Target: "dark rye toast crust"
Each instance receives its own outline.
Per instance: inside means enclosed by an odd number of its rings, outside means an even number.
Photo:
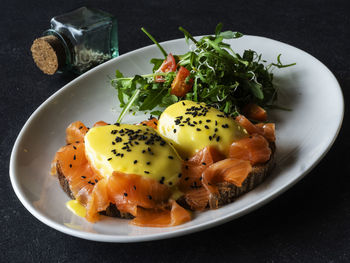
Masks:
[[[271,170],[274,166],[274,162],[275,144],[271,142],[270,146],[272,153],[270,159],[266,163],[253,166],[253,169],[246,179],[243,183],[241,187],[238,187],[233,184],[226,182],[219,183],[217,186],[219,191],[218,202],[218,207],[231,203],[236,199],[245,193],[250,191],[263,182],[269,174]],[[125,219],[131,219],[135,217],[129,213],[120,212],[117,208],[115,204],[110,203],[109,207],[105,211],[101,212],[101,214],[112,217],[124,218]],[[60,168],[59,162],[57,162],[56,166],[59,182],[62,188],[71,199],[75,199],[68,182]],[[188,205],[184,196],[181,196],[177,201],[179,204],[188,209],[191,207]],[[209,208],[209,202],[207,206]]]

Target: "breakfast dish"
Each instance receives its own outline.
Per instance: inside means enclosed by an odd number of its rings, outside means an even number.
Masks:
[[[209,105],[185,100],[167,107],[159,119],[153,118],[138,125],[122,124],[117,123],[112,125],[99,121],[90,130],[80,121],[72,123],[66,130],[66,145],[57,152],[52,164],[52,173],[57,174],[62,188],[72,199],[77,199],[75,205],[81,210],[86,210],[82,214],[89,222],[99,221],[99,213],[110,216],[133,219],[130,223],[141,226],[166,227],[178,225],[191,220],[191,211],[201,211],[207,208],[214,209],[231,202],[240,195],[252,189],[264,180],[268,173],[272,163],[275,137],[273,124],[253,124],[241,114],[235,120]]]
[[[58,173],[60,184],[70,197],[77,200],[67,203],[71,210],[78,208],[89,222],[99,221],[99,213],[126,218],[133,218],[132,225],[164,227],[179,225],[192,219],[190,211],[201,211],[207,209],[216,209],[225,204],[233,202],[235,198],[254,188],[264,180],[272,166],[275,147],[275,125],[267,122],[267,112],[262,106],[272,105],[277,97],[277,91],[272,82],[273,75],[269,70],[269,66],[284,67],[295,65],[283,65],[278,55],[278,64],[264,65],[255,51],[246,50],[242,56],[234,52],[224,39],[234,39],[242,37],[241,33],[229,31],[221,32],[222,25],[218,24],[214,36],[206,36],[197,41],[184,29],[180,27],[186,38],[192,40],[197,48],[182,55],[174,55],[166,52],[163,48],[146,30],[142,29],[159,48],[164,55],[164,59],[151,59],[154,66],[152,74],[130,78],[125,78],[118,70],[112,84],[117,90],[123,110],[114,126],[100,121],[89,130],[82,122],[74,122],[67,128],[66,135],[67,144],[58,151],[53,162],[52,173]],[[135,108],[141,111],[152,110],[159,105],[166,109],[162,112],[152,111],[155,115],[160,115],[159,119],[150,117],[150,121],[143,121],[141,125],[121,124],[125,113]]]

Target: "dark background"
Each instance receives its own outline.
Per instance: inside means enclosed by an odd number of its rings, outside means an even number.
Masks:
[[[17,199],[10,183],[8,170],[11,150],[19,131],[33,111],[52,94],[75,77],[71,75],[45,76],[33,64],[29,50],[33,40],[49,27],[50,18],[84,5],[97,7],[116,15],[119,23],[120,54],[151,44],[149,40],[140,30],[141,25],[145,27],[160,41],[183,37],[176,27],[182,25],[195,35],[211,34],[219,21],[224,22],[224,28],[240,31],[246,34],[264,36],[290,44],[308,52],[326,64],[339,80],[346,102],[350,97],[350,9],[346,1],[248,1],[244,0],[211,2],[201,1],[97,1],[78,1],[16,0],[8,1],[1,0],[0,33],[0,110],[1,114],[0,135],[0,177],[0,262],[23,262],[76,262],[80,261],[95,262],[113,261],[128,262],[184,262],[188,261],[247,262],[350,262],[350,225],[349,122],[347,108],[342,129],[332,149],[315,169],[294,187],[267,205],[241,218],[209,230],[173,239],[133,244],[113,244],[92,242],[65,235],[41,223],[28,212]]]

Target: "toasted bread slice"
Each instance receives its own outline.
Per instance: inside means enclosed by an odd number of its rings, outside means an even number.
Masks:
[[[217,197],[218,203],[218,207],[231,203],[240,196],[250,191],[263,182],[270,172],[274,165],[275,144],[270,144],[270,148],[272,149],[272,153],[270,159],[266,163],[262,164],[254,165],[252,171],[243,183],[241,187],[238,187],[232,183],[224,182],[218,184],[219,195]],[[120,212],[115,205],[111,203],[107,209],[100,213],[107,216],[122,218],[127,219],[131,219],[135,217],[129,213]],[[70,198],[75,199],[68,182],[66,178],[62,172],[58,163],[56,165],[58,176],[59,181],[62,188],[67,194]],[[185,195],[176,200],[179,204],[188,209],[191,209],[190,205],[187,203]],[[209,201],[206,207],[209,208]]]

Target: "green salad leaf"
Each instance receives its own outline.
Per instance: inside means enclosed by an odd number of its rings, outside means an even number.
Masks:
[[[179,29],[184,35],[187,42],[192,41],[195,46],[185,54],[174,55],[177,65],[176,71],[163,72],[159,70],[165,58],[153,58],[149,61],[153,66],[152,74],[136,75],[132,77],[125,77],[117,69],[115,77],[111,82],[112,86],[117,90],[121,108],[123,109],[118,119],[119,123],[128,111],[147,111],[156,116],[161,114],[162,110],[155,110],[156,107],[164,108],[178,101],[186,99],[198,102],[204,102],[232,116],[239,114],[241,108],[248,103],[255,103],[264,108],[272,108],[277,98],[277,89],[273,84],[273,75],[271,71],[272,67],[283,68],[295,65],[295,63],[284,65],[281,61],[281,53],[277,57],[277,62],[266,65],[266,61],[262,60],[262,55],[252,50],[245,50],[242,55],[235,53],[229,44],[222,42],[226,39],[236,39],[242,37],[242,33],[230,31],[223,31],[221,22],[216,27],[214,36],[206,36],[196,40],[188,31],[181,27]],[[184,96],[178,97],[171,94],[172,86],[180,67],[185,67],[191,74],[184,79],[186,84],[191,83],[192,87]],[[141,30],[157,45],[166,59],[168,54],[158,42],[143,27]],[[160,77],[163,81],[156,81]]]

